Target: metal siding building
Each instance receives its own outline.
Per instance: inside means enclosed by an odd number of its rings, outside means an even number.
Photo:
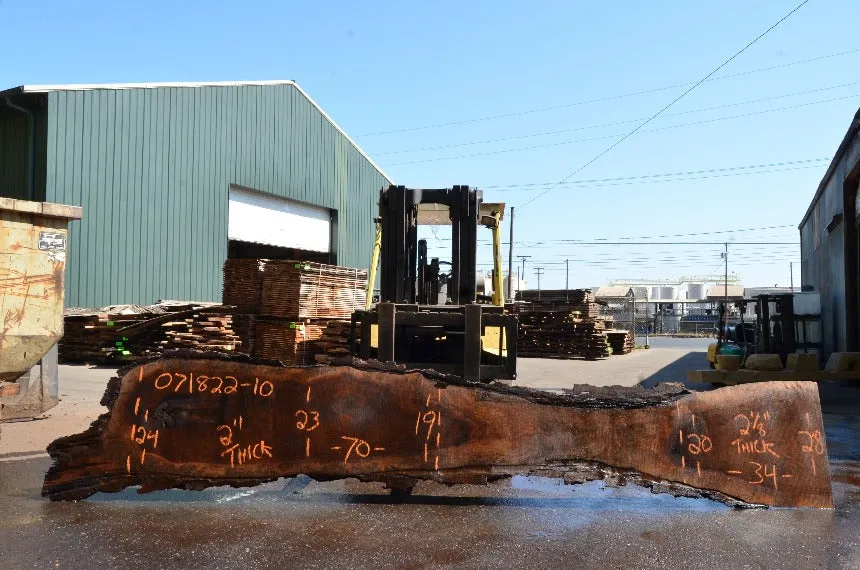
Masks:
[[[70,227],[70,256],[66,281],[68,306],[100,306],[117,303],[147,303],[162,299],[221,300],[221,268],[228,251],[228,189],[237,186],[334,210],[335,227],[332,244],[338,264],[363,268],[369,261],[379,189],[390,183],[387,177],[294,82],[283,82],[24,87],[0,92],[0,196],[25,197],[27,118],[1,102],[6,98],[36,111],[36,199],[83,206],[84,219]]]
[[[860,180],[860,111],[858,111],[821,182],[799,228],[801,241],[801,271],[802,285],[819,293],[821,297],[822,346],[825,357],[835,351],[860,351],[860,274],[858,227],[860,220],[860,196],[857,191]]]

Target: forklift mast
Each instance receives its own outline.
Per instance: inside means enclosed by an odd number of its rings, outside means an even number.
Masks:
[[[449,303],[462,306],[476,301],[477,234],[483,192],[464,186],[455,186],[450,189],[409,189],[402,186],[392,186],[380,192],[380,222],[382,227],[380,300],[384,302],[401,303],[435,304],[438,293],[438,261],[428,261],[426,243],[418,240],[419,204],[432,204],[446,206],[452,228],[451,255],[451,274],[448,283]]]
[[[474,381],[516,378],[516,361],[517,317],[504,312],[502,290],[500,225],[505,204],[483,203],[482,191],[459,185],[448,189],[411,189],[401,186],[390,186],[380,191],[379,214],[365,309],[353,313],[349,344],[356,355],[364,359],[375,358],[420,369],[432,369]],[[493,229],[494,277],[492,304],[485,304],[489,299],[478,295],[477,278],[477,233],[479,225]],[[440,259],[429,258],[426,240],[418,240],[418,225],[449,225],[452,229],[450,273],[446,275],[440,273]],[[374,282],[377,257],[381,266],[379,303],[372,308],[371,288]],[[444,296],[440,295],[443,284],[446,290]]]

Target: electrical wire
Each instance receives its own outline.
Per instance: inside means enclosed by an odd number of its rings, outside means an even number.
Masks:
[[[685,237],[720,234],[770,230],[775,229],[793,228],[797,226],[791,224],[785,224],[781,225],[756,227],[735,229],[685,233],[648,236],[614,237],[612,238],[592,238],[589,240],[565,239],[543,240],[539,243],[551,242],[580,244],[585,243],[606,243],[613,240],[647,240],[674,237]],[[450,241],[452,238],[440,237],[436,238],[441,241]],[[525,242],[514,241],[514,245],[520,245]],[[502,245],[509,245],[510,242],[503,242]],[[723,245],[724,242],[720,242],[716,245]],[[741,242],[728,242],[731,244]]]
[[[622,181],[635,181],[658,178],[665,178],[698,174],[705,174],[742,171],[780,166],[805,165],[818,166],[832,159],[828,157],[814,158],[768,163],[755,164],[687,171],[671,172],[608,178],[579,180],[567,183],[567,188],[571,185],[588,184]],[[552,181],[542,183],[529,183],[508,185],[482,186],[483,190],[506,191],[513,191],[509,189],[537,190],[541,187],[553,186]],[[755,171],[748,174],[756,174]]]
[[[545,136],[549,136],[571,132],[635,123],[644,120],[643,118],[598,124],[522,135],[450,144],[429,147],[370,153],[375,157],[398,154],[423,152],[468,146],[487,144]],[[838,89],[860,85],[860,81],[797,92],[726,104],[665,114],[659,118],[664,118],[728,108],[802,95]]]
[[[649,94],[694,85],[691,82],[665,86],[634,92],[580,101],[559,105],[514,112],[427,125],[360,134],[356,138],[379,136],[423,130],[456,126],[544,112],[609,101]],[[715,77],[707,78],[708,82],[717,81],[809,63],[827,59],[860,53],[860,49],[833,53],[802,60]]]
[[[424,159],[385,164],[386,167],[400,166],[486,156],[570,145],[571,144],[616,138],[623,135],[617,133],[616,134],[535,145],[460,155]],[[642,130],[641,133],[651,133],[730,120],[745,118],[828,103],[849,99],[856,98],[858,93],[844,96],[814,101],[783,107],[778,107],[757,111],[678,124]],[[637,133],[648,122],[644,122],[637,128],[623,136],[619,143]],[[557,186],[568,180],[573,175],[568,175]],[[614,148],[617,144],[608,149]]]
[[[632,130],[597,154],[591,159],[574,170],[559,181],[559,185],[568,180],[604,156],[616,147],[635,134],[669,108],[694,90],[700,85],[751,47],[808,3],[810,0],[803,0],[799,4],[760,34],[682,93]],[[528,206],[553,190],[556,187],[552,187],[526,201],[519,209]]]

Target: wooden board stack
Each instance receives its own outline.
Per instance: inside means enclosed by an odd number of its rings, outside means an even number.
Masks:
[[[368,271],[309,262],[271,261],[264,265],[260,314],[297,319],[349,319],[354,311],[364,307]]]
[[[239,339],[241,343],[236,350],[241,353],[249,355],[255,354],[255,332],[257,319],[257,315],[244,313],[232,312],[232,327],[235,334]]]
[[[64,335],[58,343],[58,357],[60,362],[67,363],[102,363],[107,361],[116,350],[115,343],[123,338],[117,331],[127,326],[138,323],[151,316],[144,313],[125,314],[101,312],[94,312],[86,314],[69,314],[64,316]]]
[[[337,320],[331,320],[326,322],[325,328],[317,345],[319,349],[315,357],[317,362],[321,363],[330,364],[337,358],[348,356],[351,352],[349,345],[349,338],[351,326],[351,321]],[[357,341],[360,334],[360,329],[356,328]]]
[[[581,318],[595,318],[599,316],[599,306],[595,301],[595,297],[589,289],[576,289],[574,290],[522,290],[517,293],[516,300],[527,305],[522,309],[529,311],[564,311],[578,313],[574,316]]]
[[[317,323],[309,322],[293,322],[277,319],[265,319],[261,318],[256,321],[254,356],[268,360],[277,360],[287,365],[310,365],[316,363],[315,356],[319,350],[316,343],[320,340],[324,327]]]
[[[565,358],[582,358],[592,360],[610,356],[609,346],[601,324],[591,319],[582,319],[574,317],[569,311],[537,311],[520,313],[520,325],[518,337],[518,355],[524,357]]]
[[[243,260],[226,260],[224,267],[223,304],[234,306],[233,325],[242,342],[239,351],[264,359],[279,360],[287,364],[310,364],[329,361],[336,357],[348,354],[348,340],[351,314],[364,306],[368,276],[367,271],[313,262],[253,259]],[[330,357],[316,359],[317,355]]]
[[[261,302],[263,277],[268,260],[259,259],[227,259],[224,264],[223,271],[223,286],[222,303],[227,306],[232,306],[236,308],[236,312],[246,314],[258,314]]]
[[[209,350],[229,352],[234,352],[241,343],[239,338],[232,329],[232,317],[227,314],[214,314],[201,312],[179,321],[173,321],[162,324],[162,329],[166,338],[160,342],[163,350],[171,349],[188,348],[198,350]]]
[[[605,333],[613,355],[618,355],[627,354],[633,351],[635,347],[635,341],[633,335],[630,331],[622,330],[607,330]]]
[[[82,314],[70,314],[65,317],[65,333],[59,344],[59,358],[61,362],[90,363],[97,364],[115,361],[132,361],[159,355],[165,350],[181,348],[234,352],[240,345],[240,338],[233,333],[231,317],[220,307],[201,307],[193,305],[170,304],[136,308],[139,312],[126,314],[101,312]]]

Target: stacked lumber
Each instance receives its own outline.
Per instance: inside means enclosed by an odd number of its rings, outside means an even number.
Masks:
[[[268,261],[263,271],[262,292],[259,313],[263,315],[284,317],[298,320],[305,319],[349,319],[354,311],[364,307],[365,293],[368,279],[367,271],[318,263],[285,261]]]
[[[316,363],[315,355],[318,351],[317,342],[322,336],[324,325],[313,322],[292,322],[280,319],[261,319],[256,320],[255,331],[254,356],[268,360],[277,360],[288,365],[308,365]]]
[[[73,310],[70,314],[64,315],[64,334],[58,343],[58,357],[60,362],[69,363],[91,363],[95,364],[107,362],[117,350],[115,343],[122,340],[122,334],[117,331],[127,326],[141,322],[150,317],[148,313],[132,313],[128,314],[101,312],[82,313]]]
[[[569,311],[533,311],[520,314],[517,349],[519,357],[567,358],[582,358],[591,360],[608,357],[610,353],[609,346],[602,324],[592,319],[580,319]]]
[[[624,330],[606,330],[605,333],[613,355],[618,355],[627,354],[633,351],[635,347],[635,340],[633,335],[630,331]]]
[[[235,351],[242,342],[232,329],[232,317],[227,314],[214,314],[200,312],[179,321],[170,321],[162,324],[161,328],[166,338],[159,343],[164,350],[171,349],[188,348],[198,350],[209,350],[229,352]]]
[[[267,261],[263,259],[227,259],[224,264],[223,271],[223,280],[222,301],[224,305],[236,307],[237,313],[254,314],[259,313],[261,301],[263,278]]]
[[[219,306],[204,307],[191,304],[168,303],[145,307],[125,308],[107,307],[120,312],[70,310],[64,319],[65,332],[58,346],[60,362],[101,364],[118,360],[129,361],[160,355],[164,350],[184,348],[233,352],[240,346],[240,340],[232,330],[232,318]]]
[[[236,351],[244,354],[253,355],[255,347],[255,332],[257,317],[255,314],[251,314],[232,312],[232,327],[235,335],[239,338],[240,344]]]
[[[349,354],[348,340],[351,314],[364,306],[368,277],[368,271],[313,262],[254,259],[227,259],[224,265],[223,303],[234,307],[232,314],[233,329],[242,343],[238,350],[260,358],[302,365],[324,362]]]
[[[337,358],[348,356],[351,352],[349,344],[349,339],[351,328],[351,321],[343,320],[331,320],[326,322],[326,326],[318,343],[317,342],[318,351],[315,358],[318,363],[330,364]],[[360,333],[360,328],[356,327],[356,341]]]
[[[600,313],[599,307],[592,292],[587,289],[559,290],[522,290],[517,293],[517,301],[524,303],[527,311],[565,311],[576,313],[576,317],[589,319],[598,317]]]

